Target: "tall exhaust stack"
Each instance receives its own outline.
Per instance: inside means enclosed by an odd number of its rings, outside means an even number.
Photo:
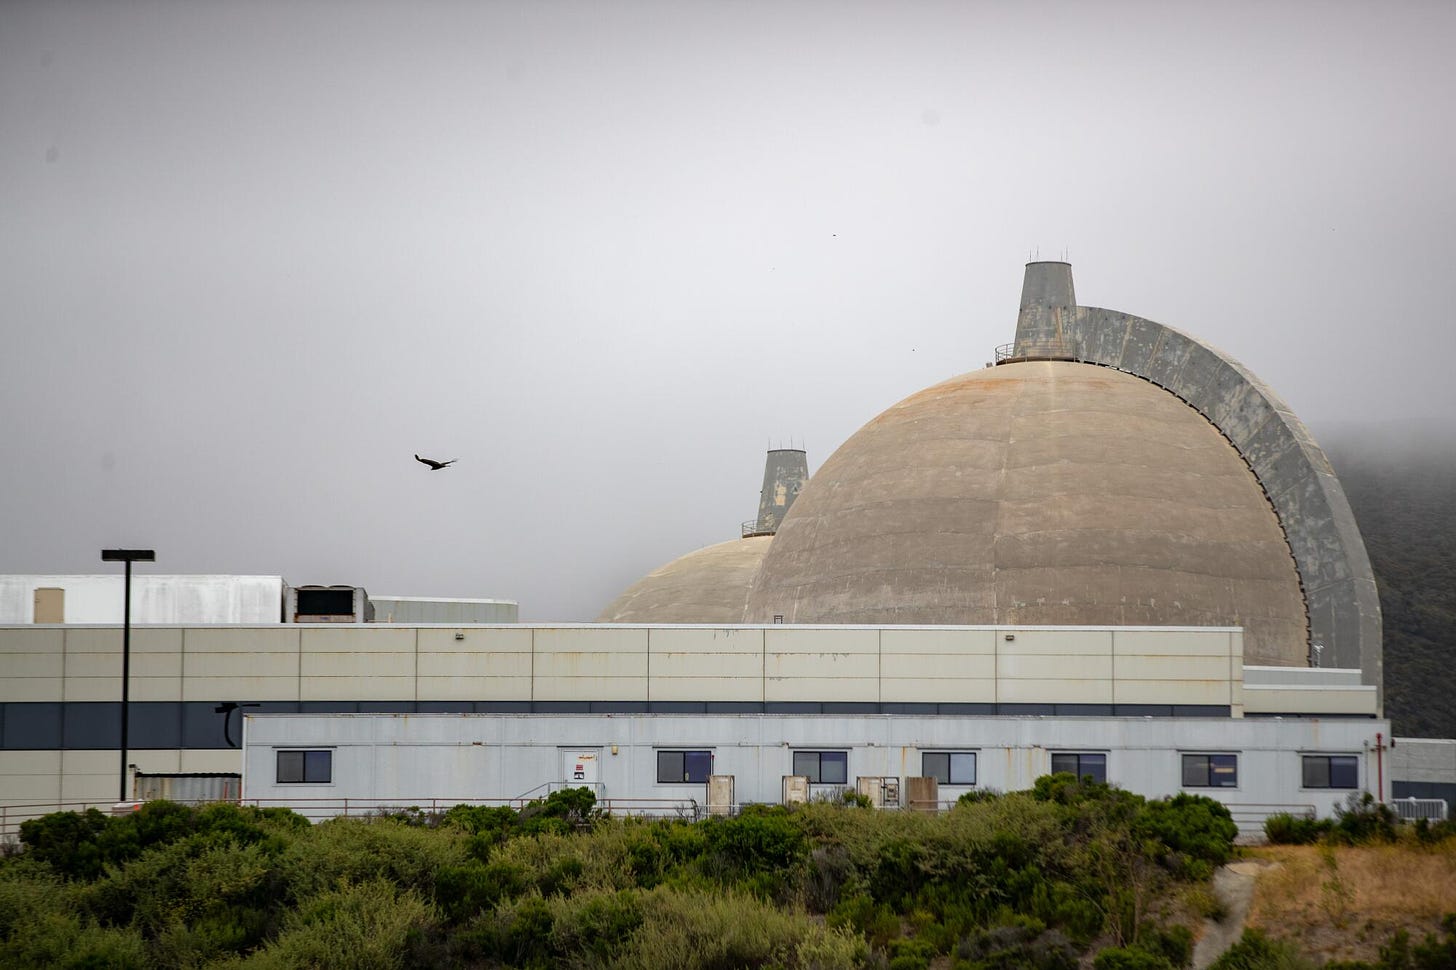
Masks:
[[[757,520],[751,524],[745,524],[744,536],[774,535],[808,477],[806,452],[801,449],[771,449],[767,454],[763,483]]]
[[[1026,264],[1013,356],[1018,359],[1074,359],[1076,354],[1066,333],[1076,309],[1071,264],[1058,261],[1039,261]]]

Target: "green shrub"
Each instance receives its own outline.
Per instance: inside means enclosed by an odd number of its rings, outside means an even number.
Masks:
[[[874,875],[871,881],[871,891],[875,898],[899,909],[915,898],[930,877],[929,867],[931,863],[930,854],[923,844],[908,839],[890,842],[881,849]]]
[[[344,883],[355,884],[382,878],[404,889],[414,889],[428,897],[433,893],[435,877],[442,868],[461,864],[468,858],[460,831],[452,828],[422,829],[383,820],[370,821],[356,818],[338,818],[315,825],[301,838],[295,840],[279,858],[289,887],[298,900]]]
[[[617,958],[644,922],[639,894],[632,891],[619,891],[614,893],[587,892],[553,905],[552,946],[558,965],[571,964],[605,965]]]
[[[288,920],[282,935],[248,961],[249,968],[329,967],[333,970],[388,970],[405,967],[411,937],[432,926],[436,919],[433,907],[414,890],[403,890],[385,879],[375,879],[324,892],[306,901]]]
[[[1264,824],[1265,835],[1270,843],[1296,845],[1312,844],[1323,838],[1333,827],[1333,819],[1318,819],[1305,815],[1295,815],[1287,813],[1277,813],[1267,817]]]
[[[184,965],[183,955],[196,961],[249,950],[278,928],[289,901],[278,862],[259,844],[216,843],[196,834],[182,841],[156,846],[124,865],[108,869],[106,875],[75,894],[77,909],[105,925],[132,927],[147,939],[166,941],[164,949],[178,958],[171,963]]]
[[[563,789],[549,793],[546,799],[531,802],[520,811],[518,818],[518,829],[525,834],[548,832],[563,834],[588,826],[601,816],[595,810],[596,795],[589,787]]]
[[[1239,940],[1209,966],[1209,970],[1314,970],[1315,965],[1301,956],[1291,944],[1271,939],[1256,929],[1246,929]]]
[[[1334,824],[1330,834],[1330,839],[1347,844],[1356,845],[1378,842],[1390,842],[1395,840],[1398,818],[1390,807],[1375,800],[1370,792],[1352,793],[1347,797],[1345,805],[1336,807]]]
[[[641,970],[734,970],[741,967],[775,967],[784,970],[849,970],[861,967],[868,953],[863,941],[837,930],[824,928],[805,916],[732,892],[696,893],[658,889],[641,895],[643,925],[633,936],[616,965]]]
[[[927,970],[931,961],[938,955],[936,946],[928,940],[902,937],[891,941],[888,947],[889,963],[889,970]]]
[[[1138,946],[1130,947],[1114,947],[1105,949],[1098,953],[1093,962],[1094,970],[1172,970],[1174,965],[1160,953],[1155,953]]]
[[[20,826],[20,839],[32,858],[47,862],[64,877],[74,879],[95,879],[102,871],[106,861],[98,841],[111,820],[94,808],[81,813],[71,811],[56,813],[23,821]]]
[[[776,878],[786,877],[807,854],[807,842],[804,831],[782,806],[750,806],[735,818],[711,818],[702,823],[706,848],[713,856],[713,867],[730,880],[756,874],[764,874]]]
[[[852,930],[860,934],[874,947],[883,948],[900,935],[900,920],[889,907],[864,894],[855,894],[844,899],[827,915],[826,923],[831,928]]]
[[[1167,927],[1145,926],[1140,933],[1138,945],[1150,952],[1160,954],[1175,968],[1185,967],[1191,962],[1194,946],[1193,934],[1187,926],[1173,925]]]
[[[518,830],[518,817],[516,811],[504,806],[477,806],[457,805],[448,810],[441,819],[441,825],[458,828],[470,835],[466,848],[470,855],[482,861],[487,861],[492,850],[507,841]]]
[[[1181,793],[1170,798],[1146,802],[1134,825],[1134,833],[1141,838],[1150,838],[1176,853],[1216,866],[1224,864],[1231,858],[1233,845],[1238,831],[1228,808],[1216,800],[1200,795]],[[1212,872],[1198,872],[1204,879]]]
[[[952,967],[956,970],[1076,970],[1078,963],[1077,950],[1068,939],[1055,930],[1048,930],[1038,921],[1022,918],[1010,923],[971,933],[956,946]]]
[[[436,902],[451,921],[461,923],[480,912],[492,910],[503,900],[512,899],[523,894],[530,886],[530,877],[523,866],[502,862],[484,864],[473,860],[462,865],[442,867],[436,874],[434,890]]]
[[[553,967],[552,929],[555,924],[549,904],[539,896],[524,896],[495,908],[494,912],[482,913],[457,938],[463,957],[486,961],[486,966],[527,967]]]
[[[833,909],[847,892],[856,892],[860,883],[857,870],[845,847],[836,845],[820,845],[810,851],[803,884],[803,897],[807,908],[813,913],[826,913]]]

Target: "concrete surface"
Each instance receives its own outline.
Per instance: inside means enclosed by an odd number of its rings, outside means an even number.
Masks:
[[[1122,370],[1161,386],[1189,403],[1225,434],[1249,465],[1275,508],[1295,560],[1307,604],[1311,642],[1322,644],[1322,666],[1362,668],[1365,683],[1381,688],[1384,680],[1379,598],[1364,544],[1349,504],[1325,454],[1304,425],[1283,400],[1239,362],[1202,341],[1170,327],[1118,311],[1075,305],[1070,265],[1062,262],[1035,262],[1027,265],[1014,356],[1082,360]]]
[[[1245,664],[1304,665],[1309,631],[1298,573],[1273,508],[1239,453],[1203,416],[1173,395],[1134,376],[1088,364],[1040,360],[990,367],[938,384],[889,408],[840,446],[806,485],[768,550],[748,600],[747,622],[827,623],[1208,625],[1245,627]]]

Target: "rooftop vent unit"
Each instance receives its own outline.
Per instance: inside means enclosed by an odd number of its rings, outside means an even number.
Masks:
[[[374,621],[374,608],[364,588],[351,586],[315,586],[288,587],[286,591],[285,622],[296,623],[362,623]]]

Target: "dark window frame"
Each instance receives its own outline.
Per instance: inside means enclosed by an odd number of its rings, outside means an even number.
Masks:
[[[1359,786],[1359,755],[1350,753],[1302,753],[1301,758],[1301,788],[1308,790],[1357,790]],[[1324,784],[1310,782],[1310,765],[1319,762],[1324,762],[1323,772]],[[1336,761],[1340,762],[1341,780],[1348,780],[1349,784],[1336,784]]]
[[[711,749],[696,749],[674,748],[674,749],[657,749],[656,783],[661,784],[705,784],[712,773],[713,753]]]
[[[1068,772],[1075,775],[1079,781],[1088,775],[1092,776],[1094,783],[1107,784],[1107,751],[1069,751],[1054,751],[1050,753],[1051,772],[1067,771],[1065,765],[1059,769],[1057,764],[1059,759],[1076,758],[1076,770]],[[1096,770],[1091,770],[1095,766]]]
[[[922,775],[937,778],[940,785],[951,786],[976,786],[978,776],[978,751],[964,750],[922,750]],[[956,776],[957,759],[961,759],[970,758],[970,780],[964,780],[965,775]],[[932,758],[938,760],[944,758],[945,769],[944,774],[932,768],[929,762]],[[965,762],[961,760],[960,767],[964,768]]]
[[[793,774],[807,776],[811,785],[831,785],[844,786],[848,784],[848,749],[797,749],[792,752]],[[815,757],[814,772],[800,771],[801,758]],[[825,778],[825,764],[837,765],[839,772],[838,780],[832,777]]]
[[[332,784],[332,761],[333,749],[313,749],[291,748],[276,750],[275,773],[276,783],[282,785],[309,785]]]
[[[1181,788],[1234,789],[1239,787],[1238,752],[1180,752]]]

